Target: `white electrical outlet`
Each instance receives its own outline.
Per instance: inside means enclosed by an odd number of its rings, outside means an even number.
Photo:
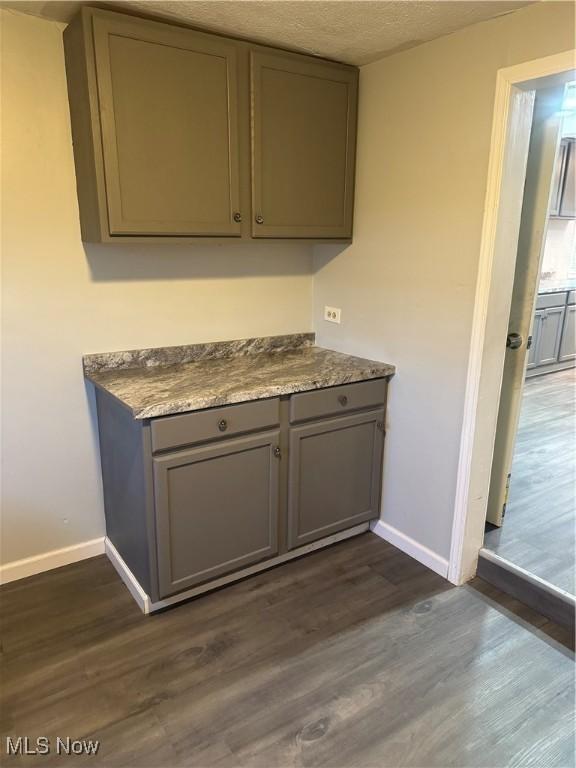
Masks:
[[[339,324],[341,323],[341,310],[342,309],[328,306],[325,306],[324,313],[324,319],[327,321]]]

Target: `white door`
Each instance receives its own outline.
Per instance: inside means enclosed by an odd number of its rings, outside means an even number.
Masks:
[[[537,91],[530,142],[520,228],[508,333],[507,345],[501,392],[486,521],[498,526],[502,525],[506,502],[520,412],[527,360],[527,341],[530,334],[539,280],[550,203],[552,180],[559,143],[561,117],[560,112],[564,89],[564,85]],[[520,346],[514,346],[519,340],[515,333],[521,338]]]

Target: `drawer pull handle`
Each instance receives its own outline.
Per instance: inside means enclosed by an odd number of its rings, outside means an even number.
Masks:
[[[219,421],[218,425],[218,429],[222,432],[226,431],[228,427],[227,421],[224,419],[223,419]]]
[[[340,395],[338,398],[338,400],[342,407],[345,407],[348,403],[348,397],[345,395]]]

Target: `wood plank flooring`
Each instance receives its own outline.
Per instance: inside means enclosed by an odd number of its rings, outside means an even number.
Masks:
[[[575,595],[576,472],[575,412],[576,400],[576,368],[532,378],[525,383],[519,429],[514,457],[508,503],[503,526],[486,532],[484,542],[486,547],[560,588]]]
[[[1,641],[1,765],[190,766],[197,768],[283,768],[291,766],[386,767],[574,766],[574,668],[569,633],[481,581],[457,588],[369,532],[154,616],[143,617],[104,556],[4,586],[0,592]],[[5,736],[96,738],[102,744],[96,757],[75,758],[51,756],[5,757]]]

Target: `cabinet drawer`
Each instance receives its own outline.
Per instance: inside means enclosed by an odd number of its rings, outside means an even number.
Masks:
[[[151,424],[152,448],[154,452],[229,436],[263,429],[279,425],[279,398],[273,398],[264,400],[210,409],[203,411],[176,415],[153,420]]]
[[[572,305],[576,304],[576,290],[571,290],[568,295],[568,299],[567,304]]]
[[[338,413],[345,413],[370,407],[381,406],[385,403],[387,383],[386,379],[376,379],[363,382],[349,384],[293,395],[290,404],[290,419],[291,423],[332,415]]]
[[[537,295],[536,309],[543,309],[555,307],[564,306],[567,298],[566,291],[560,292],[542,294]]]

